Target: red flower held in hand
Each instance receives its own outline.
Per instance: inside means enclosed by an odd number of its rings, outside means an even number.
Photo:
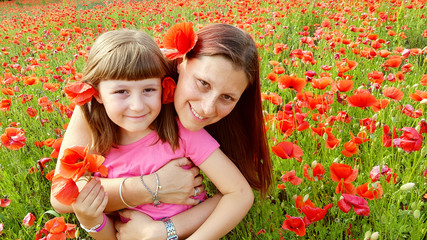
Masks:
[[[70,178],[64,178],[59,175],[56,175],[52,180],[52,195],[61,203],[65,205],[70,205],[75,201],[78,196],[79,192],[79,190],[75,182]]]
[[[164,45],[166,49],[172,50],[165,53],[165,56],[169,59],[173,60],[174,59],[183,57],[187,53],[194,47],[196,43],[198,38],[196,34],[193,30],[193,23],[189,22],[184,22],[173,25],[165,34],[164,39]]]
[[[66,85],[64,90],[68,98],[74,102],[75,104],[80,106],[91,101],[93,96],[95,96],[99,93],[93,88],[93,86],[87,83],[79,82],[71,82],[73,83],[69,83]]]
[[[166,104],[171,103],[174,101],[174,92],[176,88],[176,86],[175,82],[172,78],[168,77],[165,77],[162,81],[162,104]]]
[[[294,217],[287,215],[286,216],[287,219],[283,222],[282,228],[293,232],[297,235],[299,236],[303,236],[307,233],[306,232],[305,224],[302,218],[298,217]]]
[[[24,135],[25,133],[23,129],[19,128],[5,128],[5,133],[0,136],[2,145],[11,150],[16,150],[20,149],[24,146],[27,139]]]
[[[343,212],[348,213],[353,206],[354,211],[357,215],[366,216],[370,215],[370,210],[366,203],[368,203],[364,198],[353,195],[347,194],[342,194],[342,198],[338,202],[338,206]]]

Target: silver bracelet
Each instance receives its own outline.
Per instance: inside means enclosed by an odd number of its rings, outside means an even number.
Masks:
[[[174,225],[170,218],[166,218],[168,217],[162,219],[166,227],[167,235],[167,240],[178,240],[178,235],[176,233]]]
[[[121,183],[119,189],[119,195],[123,203],[129,208],[134,208],[137,206],[131,206],[126,203],[122,195],[122,187],[124,183],[128,178],[125,178]]]
[[[153,201],[153,205],[157,207],[157,206],[161,204],[158,197],[158,191],[161,187],[159,183],[159,179],[157,173],[158,172],[155,172],[153,173],[156,179],[156,188],[155,193],[152,192],[145,183],[143,179],[143,175],[144,177],[143,173],[140,177],[142,183],[148,192],[152,195]]]

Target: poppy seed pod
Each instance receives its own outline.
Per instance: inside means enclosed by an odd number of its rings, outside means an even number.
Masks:
[[[407,183],[405,184],[400,187],[400,190],[404,191],[408,191],[412,189],[415,185],[415,183]]]
[[[374,234],[373,232],[370,238],[372,240],[377,240],[379,237],[379,233],[378,232],[374,232]]]

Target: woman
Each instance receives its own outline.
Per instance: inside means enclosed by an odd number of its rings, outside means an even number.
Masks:
[[[253,189],[266,193],[271,182],[271,173],[272,169],[268,146],[264,132],[264,126],[260,93],[259,67],[258,56],[255,44],[250,35],[243,31],[230,25],[222,24],[214,24],[205,27],[197,32],[198,39],[193,49],[185,55],[184,60],[177,67],[179,75],[174,103],[176,111],[183,126],[192,131],[204,128],[220,143],[221,149],[236,165],[245,177]],[[203,189],[202,182],[198,169],[193,167],[188,172],[180,167],[189,163],[187,159],[178,159],[167,164],[157,172],[162,188],[158,194],[160,202],[182,204],[197,204],[197,200],[189,198]],[[161,222],[153,222],[134,212],[124,211],[123,217],[138,218],[125,224],[118,224],[117,229],[122,239],[131,239],[131,236],[138,236],[138,231],[143,232],[145,238],[150,233],[163,234],[161,238],[166,238],[165,225]],[[87,124],[78,107],[74,113],[63,141],[61,151],[73,145],[85,145],[91,143]],[[178,236],[188,236],[203,223],[213,209],[212,204],[204,204],[199,207],[206,209],[197,218],[191,216],[193,208],[172,218]],[[141,184],[139,177],[127,179],[122,190],[124,201],[129,205],[136,205],[154,202],[151,195]],[[126,207],[119,195],[118,190],[123,179],[102,179],[102,184],[108,193],[109,199],[107,210],[114,211]],[[58,212],[71,212],[70,208],[59,203],[51,197],[52,204]],[[151,190],[157,185],[154,175],[144,176],[144,181]],[[248,86],[245,90],[239,87],[243,81],[248,81]],[[218,196],[205,202],[218,202]]]

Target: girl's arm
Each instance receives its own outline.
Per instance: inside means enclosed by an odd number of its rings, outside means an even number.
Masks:
[[[251,188],[244,177],[238,169],[228,157],[219,149],[216,149],[199,167],[214,184],[223,195],[223,196],[212,213],[208,218],[196,232],[187,239],[218,239],[225,235],[235,227],[245,216],[253,204],[254,196]]]
[[[169,203],[193,205],[198,204],[197,200],[190,198],[194,193],[194,187],[198,186],[202,189],[202,178],[199,174],[198,168],[194,167],[189,170],[182,169],[182,166],[188,165],[190,162],[188,159],[182,158],[170,162],[157,171],[162,189],[159,193],[159,200],[165,203]],[[63,140],[58,158],[61,158],[65,149],[77,145],[86,146],[91,144],[91,140],[90,129],[86,120],[80,108],[76,106]],[[132,177],[127,180],[124,185],[122,191],[122,196],[129,205],[137,205],[149,203],[153,203],[152,196],[145,188],[140,181],[139,177]],[[126,205],[122,203],[119,194],[119,187],[123,179],[101,179],[101,183],[109,196],[109,202],[105,211],[113,211],[126,208]],[[73,211],[71,206],[64,205],[57,201],[51,194],[51,203],[54,209],[59,213],[68,213]],[[154,175],[150,175],[144,176],[144,180],[151,189],[154,189],[156,183]],[[77,181],[78,188],[81,190],[87,181]],[[55,172],[58,172],[61,162],[58,159]]]
[[[122,239],[135,240],[141,240],[166,239],[167,237],[165,224],[161,221],[155,221],[145,214],[135,210],[125,210],[120,212],[120,215],[130,220],[124,224],[120,221],[116,221],[115,226],[117,231]],[[198,229],[209,216],[216,207],[222,196],[221,194],[217,194],[196,206],[172,217],[171,219],[175,227],[176,232],[180,239],[188,237]]]

